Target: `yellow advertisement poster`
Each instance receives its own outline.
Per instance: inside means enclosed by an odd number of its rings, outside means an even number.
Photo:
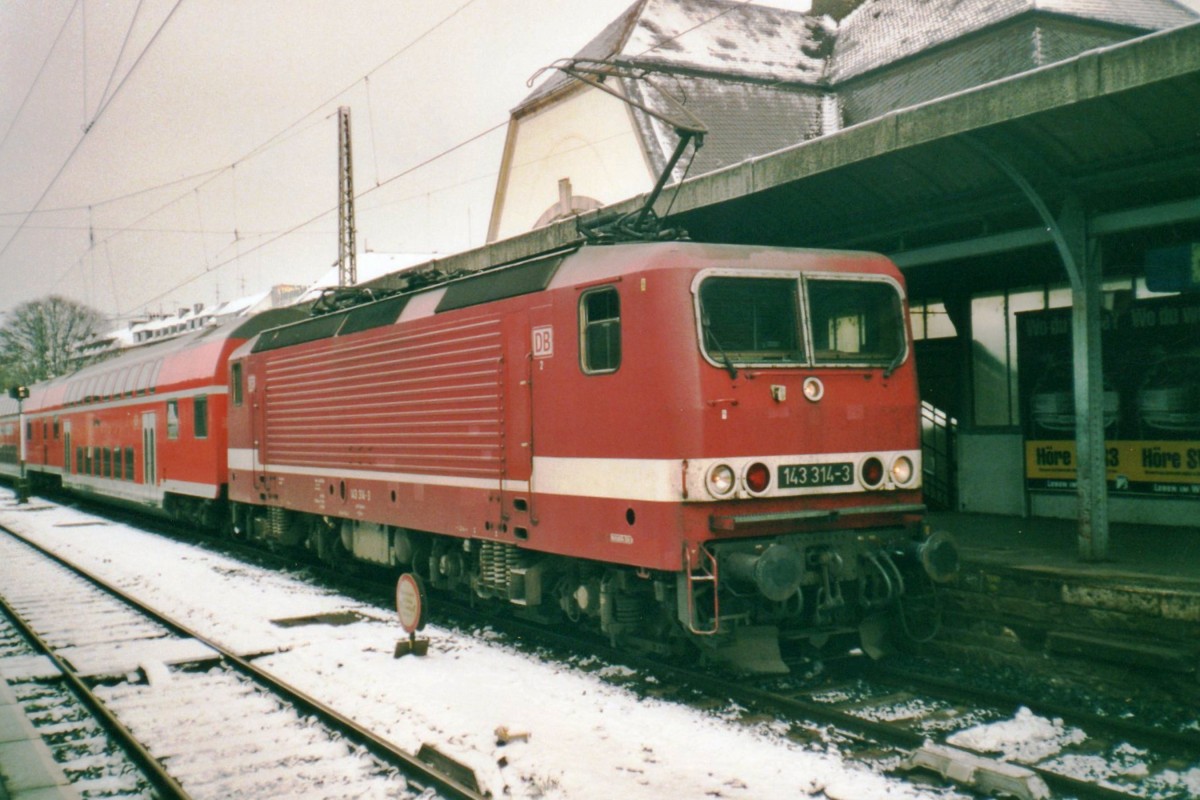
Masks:
[[[1106,441],[1105,456],[1109,488],[1115,492],[1139,492],[1163,496],[1200,497],[1200,441]],[[1074,441],[1044,440],[1026,442],[1026,476],[1032,488],[1069,490],[1075,487],[1077,461]]]
[[[1105,433],[1105,456],[1109,489],[1111,493],[1200,499],[1200,295],[1182,295],[1118,302],[1102,315],[1102,401],[1093,414],[1100,414]],[[1018,379],[1025,437],[1026,486],[1034,491],[1072,491],[1076,484],[1074,380],[1076,371],[1071,348],[1071,308],[1017,314]]]

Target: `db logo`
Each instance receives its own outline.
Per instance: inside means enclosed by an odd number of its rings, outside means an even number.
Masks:
[[[545,358],[553,355],[553,335],[551,326],[532,328],[532,350],[534,358]]]

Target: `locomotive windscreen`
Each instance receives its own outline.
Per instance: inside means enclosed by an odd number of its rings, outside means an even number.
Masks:
[[[775,362],[798,363],[804,360],[803,347],[799,338],[800,329],[797,311],[797,282],[793,279],[714,277],[704,281],[700,288],[700,308],[706,348],[722,362],[727,359],[735,363],[754,362]]]
[[[717,364],[830,365],[888,366],[898,360],[905,350],[905,331],[901,298],[895,285],[888,281],[804,277],[801,281],[795,278],[714,276],[704,280],[699,287],[698,305],[704,350]],[[806,300],[801,314],[801,297]]]
[[[890,365],[902,354],[905,344],[904,324],[900,296],[892,284],[879,281],[854,281],[819,279],[807,279],[809,316],[815,364],[847,364]]]

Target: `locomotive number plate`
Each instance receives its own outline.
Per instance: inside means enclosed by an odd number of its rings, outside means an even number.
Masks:
[[[849,485],[853,483],[854,475],[853,463],[848,462],[795,465],[779,465],[778,470],[778,486],[782,489]]]

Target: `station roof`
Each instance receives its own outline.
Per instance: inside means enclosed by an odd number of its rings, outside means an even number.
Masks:
[[[659,201],[660,214],[671,204],[671,220],[702,241],[877,250],[891,256],[906,272],[916,295],[945,293],[957,281],[1019,285],[1022,268],[1037,273],[1038,258],[1007,260],[995,270],[967,274],[957,267],[967,260],[979,266],[1017,250],[1048,253],[1046,269],[1062,269],[1049,246],[1050,236],[1029,202],[988,154],[997,154],[1020,168],[1056,213],[1068,192],[1081,197],[1095,235],[1121,234],[1200,241],[1200,23],[1142,37],[887,115],[686,181],[677,193],[669,187]],[[472,269],[521,258],[571,242],[578,237],[574,220],[567,220],[437,262],[444,269]],[[642,200],[634,197],[608,210],[634,211]],[[384,277],[375,286],[396,286],[396,278]],[[954,264],[950,270],[925,269]]]
[[[1187,24],[1195,19],[1194,14],[1171,0],[867,0],[840,23],[827,77],[832,82],[843,81],[1027,14],[1038,12],[1100,23],[1140,31],[1164,29]]]

